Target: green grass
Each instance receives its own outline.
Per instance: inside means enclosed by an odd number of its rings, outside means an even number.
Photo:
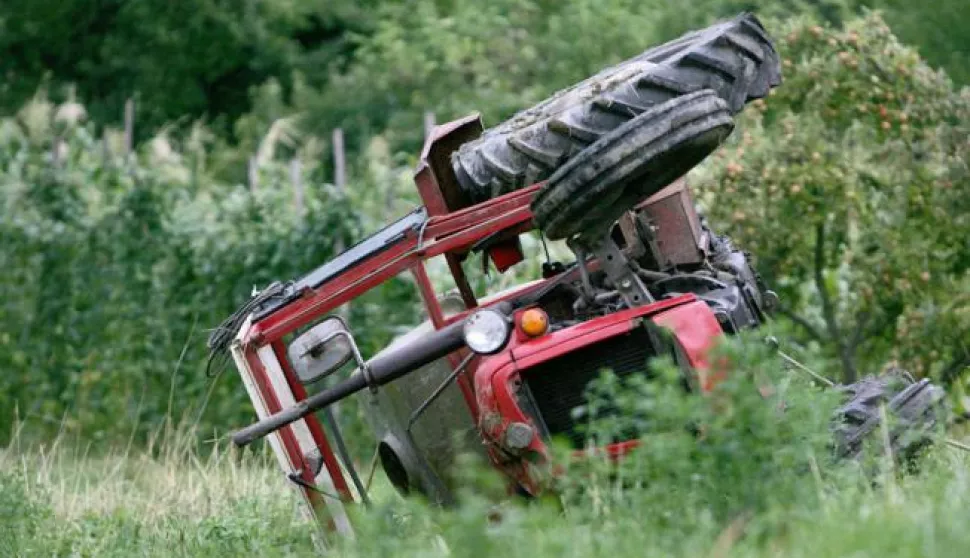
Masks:
[[[598,395],[624,411],[625,421],[591,420],[593,436],[637,428],[645,445],[617,468],[599,460],[571,461],[559,483],[559,497],[529,502],[486,497],[497,478],[489,473],[469,468],[459,507],[444,511],[414,499],[399,499],[383,484],[375,507],[354,512],[357,540],[332,541],[339,556],[556,558],[565,556],[802,557],[966,556],[970,543],[966,504],[970,501],[970,455],[941,444],[925,455],[917,472],[905,472],[877,442],[864,465],[838,463],[829,458],[827,424],[835,399],[797,378],[786,375],[754,348],[735,349],[731,356],[744,358],[745,372],[735,373],[709,397],[684,396],[669,369],[654,381],[622,385],[607,376],[599,385]],[[202,453],[191,433],[168,433],[146,448],[125,448],[95,456],[62,439],[46,446],[18,441],[0,452],[0,556],[311,556],[319,553],[312,540],[313,527],[299,514],[295,495],[265,451],[239,453],[219,444]],[[587,416],[597,415],[597,405],[587,407]],[[752,390],[752,381],[771,390]],[[684,424],[704,425],[692,432]]]
[[[94,457],[56,442],[51,447],[9,448],[0,454],[0,556],[219,556],[249,554],[271,556],[313,553],[305,521],[296,513],[295,500],[283,487],[280,474],[264,456],[238,456],[218,449],[204,456],[191,449],[187,437],[176,437],[161,447],[137,451],[125,450]]]
[[[812,501],[794,501],[762,513],[743,513],[724,523],[703,515],[684,519],[693,530],[661,529],[659,524],[678,518],[656,518],[636,508],[607,508],[575,514],[545,504],[503,506],[500,520],[487,521],[491,507],[484,501],[471,501],[458,511],[432,510],[417,502],[392,501],[360,518],[362,526],[358,542],[342,544],[341,556],[610,556],[777,556],[804,557],[869,556],[965,556],[970,543],[966,507],[970,499],[969,460],[954,450],[939,448],[923,472],[882,487],[830,492],[821,487]],[[0,556],[311,556],[316,552],[308,534],[313,530],[297,515],[295,502],[276,471],[266,459],[252,459],[236,465],[229,458],[176,458],[131,454],[93,459],[62,450],[43,451],[38,448],[25,453],[5,452],[0,473]],[[768,513],[788,518],[783,528],[759,534],[759,526],[772,521]]]

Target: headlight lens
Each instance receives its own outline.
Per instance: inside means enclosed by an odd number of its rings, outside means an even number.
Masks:
[[[507,343],[511,327],[508,319],[499,312],[492,310],[481,310],[467,318],[463,327],[463,333],[466,344],[475,352],[481,354],[492,354],[502,349]]]

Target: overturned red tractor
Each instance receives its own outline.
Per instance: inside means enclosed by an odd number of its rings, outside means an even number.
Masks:
[[[710,229],[695,209],[683,175],[717,148],[733,130],[733,115],[780,83],[779,60],[767,33],[755,17],[745,14],[652,49],[556,95],[486,132],[476,115],[436,127],[426,141],[414,179],[424,205],[301,278],[264,289],[220,330],[234,334],[227,344],[261,421],[233,435],[240,446],[267,435],[282,468],[319,519],[339,532],[353,535],[344,504],[368,499],[329,406],[349,396],[358,397],[377,441],[376,453],[388,478],[401,492],[421,493],[445,505],[454,501],[453,467],[457,454],[480,453],[507,477],[510,490],[535,495],[546,489],[547,443],[559,437],[581,449],[586,442],[571,410],[583,404],[587,386],[605,368],[621,377],[646,373],[650,359],[669,355],[685,371],[685,389],[705,392],[718,380],[708,356],[719,337],[762,325],[776,303],[744,253]],[[847,388],[848,400],[836,428],[838,451],[846,457],[858,452],[862,439],[877,427],[881,403],[904,424],[931,424],[939,420],[940,388],[904,377],[899,382],[870,378]],[[429,319],[375,355],[362,355],[338,308],[404,272],[414,275]],[[505,274],[523,261],[523,235],[564,242],[572,255],[566,262],[546,258],[536,279],[485,297],[475,292],[468,275],[485,265]],[[455,291],[436,293],[426,263],[436,258],[445,260]],[[314,390],[315,381],[353,365],[355,370],[327,388]],[[619,456],[635,447],[638,440],[611,440],[604,450]],[[907,436],[902,452],[925,441]]]

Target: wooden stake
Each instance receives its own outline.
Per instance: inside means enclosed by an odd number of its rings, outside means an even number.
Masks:
[[[248,178],[249,186],[251,193],[255,193],[258,188],[258,165],[256,157],[252,155],[248,162]]]
[[[102,150],[102,154],[104,166],[109,165],[112,161],[112,155],[107,133],[103,129],[101,138]]]
[[[304,205],[304,193],[302,181],[302,176],[301,161],[297,158],[293,158],[290,162],[290,177],[294,190],[294,203],[298,222],[302,222],[305,210]]]
[[[338,128],[333,130],[332,137],[334,164],[334,185],[339,195],[343,196],[346,185],[346,168],[344,138],[342,129]],[[337,311],[338,315],[349,321],[350,313],[350,301],[340,307]],[[343,252],[345,248],[344,242],[339,238],[334,245],[335,252],[339,254]]]
[[[426,140],[431,134],[436,123],[436,119],[434,111],[426,111],[424,114],[424,136]]]
[[[332,137],[334,164],[334,185],[341,192],[346,184],[346,163],[345,156],[344,137],[342,129],[338,128],[333,130]]]
[[[61,137],[58,135],[54,137],[52,144],[51,155],[52,163],[55,168],[59,168],[61,165],[60,157],[61,159],[61,146],[62,142]]]
[[[124,115],[124,153],[126,157],[132,153],[134,141],[134,131],[135,107],[134,100],[130,98],[125,102]]]

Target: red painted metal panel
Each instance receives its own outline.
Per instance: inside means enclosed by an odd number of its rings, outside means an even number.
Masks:
[[[418,236],[408,235],[378,255],[361,263],[319,288],[309,290],[301,297],[254,324],[251,340],[261,344],[269,343],[316,319],[411,267],[418,261],[468,247],[492,233],[531,222],[532,214],[529,205],[534,188],[530,187],[446,216],[431,218],[425,228],[421,246],[418,246]]]
[[[723,377],[723,373],[711,373],[709,354],[723,333],[719,323],[708,305],[700,300],[668,310],[651,318],[655,323],[671,330],[682,347],[691,366],[697,373],[702,391],[710,391],[714,384]]]
[[[488,221],[511,211],[529,207],[533,197],[543,183],[539,183],[530,187],[508,193],[483,203],[445,215],[433,217],[429,223],[427,232],[429,237],[437,238],[449,235],[466,228]]]
[[[448,208],[445,200],[441,193],[441,189],[430,166],[424,165],[417,170],[414,178],[418,191],[427,210],[430,215],[440,215],[448,213]]]
[[[514,359],[524,367],[531,366],[533,362],[540,362],[557,357],[603,339],[627,332],[635,326],[634,319],[665,311],[697,300],[694,295],[689,293],[670,299],[664,300],[651,304],[625,310],[592,320],[518,344],[511,348]]]
[[[441,306],[430,280],[423,262],[418,262],[410,269],[414,276],[424,303],[427,312],[431,322],[435,329],[440,329],[444,323],[444,318]]]
[[[619,312],[589,321],[533,339],[524,339],[513,335],[506,350],[482,360],[474,373],[476,397],[480,411],[479,426],[488,445],[489,454],[494,464],[528,491],[535,494],[540,490],[541,480],[536,469],[520,458],[513,458],[504,453],[500,443],[509,424],[516,421],[531,424],[537,433],[539,427],[519,406],[516,390],[521,381],[519,372],[568,353],[630,331],[643,319],[655,314],[668,312],[696,304],[706,305],[690,293],[675,298]],[[537,435],[523,451],[538,456],[541,462],[548,457],[547,446]],[[621,455],[634,447],[630,442],[605,451],[615,456]]]
[[[314,442],[321,454],[324,463],[336,488],[342,497],[348,501],[354,501],[335,454],[329,444],[328,439],[317,417],[309,414],[304,420],[313,437]],[[292,368],[286,353],[285,347],[282,341],[276,341],[271,345],[284,373],[288,385],[293,393],[295,400],[299,403],[307,398],[307,393],[304,387],[300,382]]]

